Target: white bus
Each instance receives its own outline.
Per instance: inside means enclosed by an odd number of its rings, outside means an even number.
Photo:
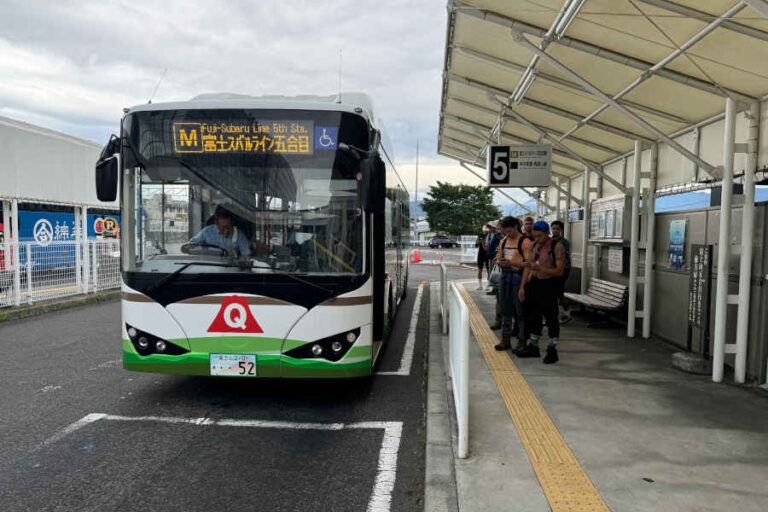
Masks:
[[[371,101],[363,94],[347,94],[340,103],[333,97],[270,98],[206,95],[185,102],[140,105],[125,110],[119,137],[112,136],[96,166],[96,186],[100,201],[113,199],[121,192],[122,338],[124,367],[128,370],[176,374],[245,377],[359,377],[371,374],[407,284],[408,193],[400,189],[387,188],[381,132],[374,119]]]

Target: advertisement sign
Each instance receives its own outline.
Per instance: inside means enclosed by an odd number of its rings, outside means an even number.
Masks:
[[[542,187],[549,186],[551,182],[551,163],[552,157],[551,146],[546,144],[529,144],[525,145],[493,145],[489,147],[487,164],[488,180],[488,185],[492,187]]]
[[[623,273],[624,269],[624,251],[622,247],[610,247],[608,250],[608,270],[612,272]]]
[[[672,267],[682,268],[684,266],[685,254],[685,235],[687,219],[675,220],[670,221],[669,232],[669,262]]]
[[[69,241],[74,242],[81,228],[75,225],[75,217],[73,213],[36,211],[18,211],[19,223],[19,242],[34,241],[38,245],[44,247],[49,245],[53,242],[64,242]],[[87,234],[88,238],[117,237],[119,232],[120,215],[87,214]]]

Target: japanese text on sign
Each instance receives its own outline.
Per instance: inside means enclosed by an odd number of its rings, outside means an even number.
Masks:
[[[517,145],[507,146],[498,145],[490,147],[488,154],[488,184],[493,187],[513,187],[546,186],[550,185],[551,159],[551,146],[545,145]]]
[[[174,153],[266,153],[289,154],[313,154],[313,123],[309,121],[244,121],[242,122],[179,122],[173,124]]]

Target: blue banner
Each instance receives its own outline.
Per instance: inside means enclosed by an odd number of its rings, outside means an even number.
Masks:
[[[687,219],[675,220],[670,221],[669,230],[669,262],[671,266],[680,268],[684,266],[685,260],[685,235]]]
[[[76,241],[76,232],[81,228],[75,225],[75,213],[28,211],[19,211],[19,242],[33,241],[44,247],[52,242]],[[87,214],[87,238],[117,237],[119,232],[120,215]]]

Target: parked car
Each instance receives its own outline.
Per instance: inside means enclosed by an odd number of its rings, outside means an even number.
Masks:
[[[449,238],[445,236],[436,236],[431,238],[427,245],[431,248],[449,248],[458,247],[458,243],[456,241]]]

